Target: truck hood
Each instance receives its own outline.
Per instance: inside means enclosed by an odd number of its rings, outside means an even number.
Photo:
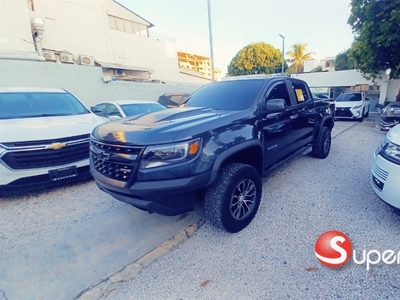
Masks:
[[[336,108],[343,108],[352,107],[360,105],[362,105],[362,101],[335,101],[335,104]]]
[[[92,134],[94,138],[110,142],[118,142],[127,143],[135,145],[151,145],[167,143],[189,139],[204,132],[220,127],[220,124],[229,124],[239,119],[237,115],[243,112],[239,111],[230,111],[214,110],[209,108],[187,107],[181,108],[172,108],[139,116],[125,118],[120,120],[99,125],[95,129]]]
[[[397,145],[400,145],[400,125],[396,125],[396,126],[389,130],[389,132],[387,134],[387,139],[393,143]]]
[[[53,139],[85,134],[90,134],[93,129],[98,125],[105,122],[105,119],[93,114],[85,114],[83,115],[49,117],[22,118],[14,119],[6,119],[0,120],[0,142],[2,143],[24,141],[29,141]]]

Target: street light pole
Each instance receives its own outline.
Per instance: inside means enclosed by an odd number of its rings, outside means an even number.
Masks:
[[[211,7],[210,0],[207,0],[208,8],[209,34],[210,46],[210,50],[211,68],[212,82],[214,82],[215,81],[214,62],[213,43],[212,30]]]
[[[284,64],[285,60],[284,55],[284,51],[285,37],[283,35],[279,34],[279,35],[282,39],[282,66],[281,71],[283,77],[284,74]]]

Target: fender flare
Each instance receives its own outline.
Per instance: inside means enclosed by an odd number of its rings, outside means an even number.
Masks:
[[[236,153],[237,153],[248,148],[253,147],[255,146],[260,148],[262,154],[263,152],[261,142],[258,140],[249,140],[242,143],[235,145],[221,153],[214,162],[211,172],[210,180],[209,181],[207,185],[208,186],[213,182],[214,182],[218,175],[220,169],[223,163],[230,157]]]

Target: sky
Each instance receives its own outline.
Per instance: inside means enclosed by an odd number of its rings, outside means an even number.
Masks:
[[[314,57],[321,59],[334,56],[349,48],[353,40],[352,30],[347,23],[350,12],[350,0],[209,0],[211,9],[211,21],[214,61],[215,68],[221,69],[223,75],[227,72],[227,66],[240,49],[252,43],[263,42],[268,43],[281,51],[283,39],[279,35],[284,36],[284,52],[286,53],[294,43],[307,43],[307,52],[315,52]],[[208,0],[116,0],[120,3],[154,25],[150,30],[151,34],[166,36],[175,39],[177,50],[206,56],[210,56],[209,20],[208,15]]]

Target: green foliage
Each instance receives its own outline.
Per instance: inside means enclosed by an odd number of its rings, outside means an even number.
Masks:
[[[228,76],[234,76],[256,74],[264,74],[281,73],[282,55],[280,51],[271,45],[263,42],[258,43],[253,43],[247,46],[240,50],[232,60],[228,66]]]
[[[355,65],[367,78],[376,78],[380,72],[390,68],[392,71],[390,75],[393,78],[400,78],[400,0],[351,0],[351,14],[347,22],[352,28],[355,35],[355,40],[350,51],[350,56],[354,59]]]
[[[318,66],[314,68],[309,72],[322,72],[323,70],[324,69],[320,66]]]
[[[336,56],[335,63],[335,69],[336,71],[343,70],[349,70],[354,69],[354,61],[352,57],[350,55],[350,49],[348,49],[340,53]]]
[[[291,46],[291,50],[285,54],[291,57],[287,61],[292,63],[288,69],[288,73],[302,73],[304,70],[304,61],[310,59],[312,59],[313,52],[307,52],[307,44],[303,43],[296,43]]]

